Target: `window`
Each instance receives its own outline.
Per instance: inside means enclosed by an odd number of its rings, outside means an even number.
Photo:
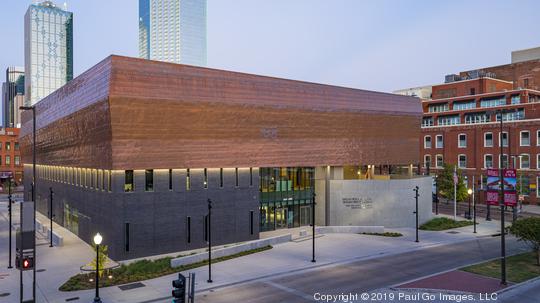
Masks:
[[[499,161],[499,168],[507,168],[508,166],[508,156],[507,154],[503,154],[502,157],[502,161],[500,158]]]
[[[520,146],[530,146],[530,132],[528,131],[520,131]]]
[[[431,155],[424,155],[424,167],[428,168],[429,167],[431,166]]]
[[[6,142],[5,145],[7,151],[11,150],[11,143],[10,142]]]
[[[186,190],[190,190],[190,170],[189,167],[186,171]]]
[[[524,83],[524,88],[528,88],[529,86],[529,80],[530,79],[526,78],[523,83]]]
[[[520,160],[520,169],[530,169],[530,159],[529,154],[522,154],[519,156]]]
[[[133,192],[134,190],[134,182],[133,170],[126,170],[125,173],[125,178],[124,191],[127,192]]]
[[[253,186],[253,169],[254,168],[250,167],[250,187]]]
[[[16,155],[14,158],[15,164],[15,165],[19,166],[17,165],[20,165],[20,156]]]
[[[453,103],[453,110],[461,110],[472,109],[476,108],[476,102],[473,100],[469,100],[467,101],[457,101]]]
[[[495,107],[499,106],[506,105],[506,97],[504,96],[498,96],[500,97],[485,98],[481,99],[480,102],[480,107]]]
[[[448,111],[449,109],[448,103],[443,103],[439,104],[432,104],[428,105],[428,112],[441,112]]]
[[[220,168],[220,188],[223,188],[223,168]]]
[[[485,154],[487,155],[484,155],[484,168],[493,168],[493,155],[489,154]]]
[[[485,113],[467,113],[469,114],[465,114],[465,122],[466,124],[470,124],[483,123],[490,122],[490,115]]]
[[[517,109],[517,110],[509,112],[504,112],[502,116],[503,117],[503,121],[510,121],[521,120],[525,119],[524,109]],[[498,114],[496,116],[496,121],[500,121],[502,115]]]
[[[475,88],[470,88],[470,95],[475,95]]]
[[[208,187],[208,177],[207,168],[204,168],[204,177],[203,184],[205,189],[209,188]]]
[[[537,130],[537,140],[536,145],[539,146],[540,146],[540,130]]]
[[[511,98],[511,104],[519,104],[520,102],[520,96],[519,94],[517,95],[512,95]]]
[[[424,117],[422,120],[422,127],[424,127],[433,126],[434,124],[433,118],[431,117]]]
[[[171,191],[173,190],[173,173],[172,169],[169,169],[169,175],[168,173],[169,179],[169,187],[168,185],[169,191]]]
[[[438,125],[442,126],[447,125],[457,125],[461,123],[459,115],[449,115],[447,116],[439,116],[438,119]]]
[[[444,164],[443,157],[443,155],[436,155],[436,167],[438,168],[442,168]]]
[[[186,222],[186,237],[187,243],[191,243],[191,218],[192,217],[188,216]]]
[[[537,154],[537,160],[536,165],[537,163],[537,169],[540,169],[540,154]]]
[[[499,132],[499,146],[501,146],[501,142],[503,147],[507,147],[508,145],[508,132],[503,132],[502,134],[502,138],[501,140],[501,135]]]
[[[238,187],[239,185],[239,175],[238,168],[235,168],[235,186]]]
[[[431,136],[425,136],[424,139],[424,148],[431,148]]]
[[[536,182],[537,180],[536,185],[537,183],[536,192],[536,196],[539,197],[540,197],[540,186],[537,185],[540,184],[540,176],[538,176]]]
[[[487,133],[484,133],[484,147],[493,147],[493,133],[489,132],[485,132]]]
[[[466,134],[459,134],[458,137],[458,147],[461,148],[465,148],[467,147],[467,143]]]
[[[436,148],[443,148],[443,135],[436,135]]]
[[[112,177],[112,171],[106,171],[107,177],[107,191],[109,192],[111,191]]]
[[[466,168],[467,164],[467,162],[466,155],[461,154],[459,155],[458,156],[458,167],[461,168]]]
[[[11,157],[10,155],[6,155],[5,158],[5,165],[10,165],[11,163]]]
[[[250,234],[253,235],[254,233],[254,212],[252,209],[250,212]]]
[[[15,150],[19,150],[20,149],[19,142],[15,142],[14,144],[14,148]]]
[[[145,170],[145,191],[150,192],[154,190],[153,185],[153,171],[152,169],[149,169]]]
[[[130,251],[130,240],[129,242],[130,236],[130,223],[126,222],[125,225],[125,236],[124,240],[125,244],[125,251],[128,252]],[[131,172],[133,172],[132,170]]]

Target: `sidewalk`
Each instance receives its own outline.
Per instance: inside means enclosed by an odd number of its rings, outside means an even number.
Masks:
[[[270,250],[214,264],[212,269],[214,284],[207,283],[207,266],[191,270],[196,274],[196,288],[198,292],[224,286],[272,276],[276,276],[317,267],[332,265],[412,251],[432,246],[460,242],[499,233],[500,224],[496,221],[487,222],[479,219],[478,234],[472,234],[472,226],[441,232],[419,231],[420,244],[415,242],[415,230],[410,228],[387,229],[402,233],[403,237],[393,238],[352,234],[325,234],[316,238],[316,263],[311,263],[311,238],[277,245]],[[46,245],[41,245],[37,247],[38,269],[43,268],[47,271],[38,273],[38,301],[43,302],[65,302],[66,299],[78,297],[78,302],[90,302],[93,298],[95,291],[59,292],[57,288],[71,276],[79,273],[79,267],[90,261],[93,256],[91,247],[65,229],[55,224],[54,228],[64,236],[64,246],[51,248]],[[152,301],[159,298],[170,298],[171,282],[177,275],[173,274],[141,282],[145,286],[125,291],[116,286],[100,289],[100,294],[104,302],[139,302]],[[0,285],[0,293],[11,292],[8,302],[16,302],[18,298],[18,273],[15,269],[7,270],[3,266],[0,275],[5,271],[9,274]],[[7,215],[6,207],[0,204],[0,228],[7,231],[7,223],[4,219]],[[7,247],[7,233],[0,233],[0,247]],[[1,249],[0,260],[7,260],[7,249]]]

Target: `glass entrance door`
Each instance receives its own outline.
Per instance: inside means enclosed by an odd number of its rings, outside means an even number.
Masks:
[[[311,223],[311,214],[312,214],[311,210],[311,206],[301,206],[300,209],[300,225],[304,226],[306,225],[310,225]]]
[[[275,213],[275,220],[276,228],[286,228],[287,226],[287,208],[276,208]]]

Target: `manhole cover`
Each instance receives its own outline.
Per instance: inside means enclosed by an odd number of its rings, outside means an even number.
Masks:
[[[40,269],[36,270],[36,272],[43,272],[47,270],[45,269]]]
[[[79,300],[81,298],[77,297],[71,297],[73,298],[69,298],[65,300],[66,302]]]
[[[138,282],[136,283],[135,283],[119,286],[120,289],[124,291],[127,290],[135,289],[136,288],[144,287],[146,286],[142,283]]]
[[[457,234],[460,232],[456,231],[450,231],[446,233],[453,234]]]
[[[0,297],[6,297],[10,295],[10,293],[0,293]]]

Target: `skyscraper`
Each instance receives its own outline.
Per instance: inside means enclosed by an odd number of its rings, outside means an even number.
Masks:
[[[6,79],[2,86],[2,97],[3,119],[3,127],[20,127],[20,112],[19,107],[23,105],[24,101],[24,81],[25,83],[24,69],[20,67],[9,67],[6,71]]]
[[[206,31],[206,0],[139,0],[139,57],[147,59],[201,66],[206,66],[206,54],[207,50]]]
[[[62,86],[73,78],[73,14],[64,9],[58,8],[52,1],[45,1],[40,3],[30,5],[25,15],[25,69],[26,73],[25,86],[25,105],[32,105]]]

